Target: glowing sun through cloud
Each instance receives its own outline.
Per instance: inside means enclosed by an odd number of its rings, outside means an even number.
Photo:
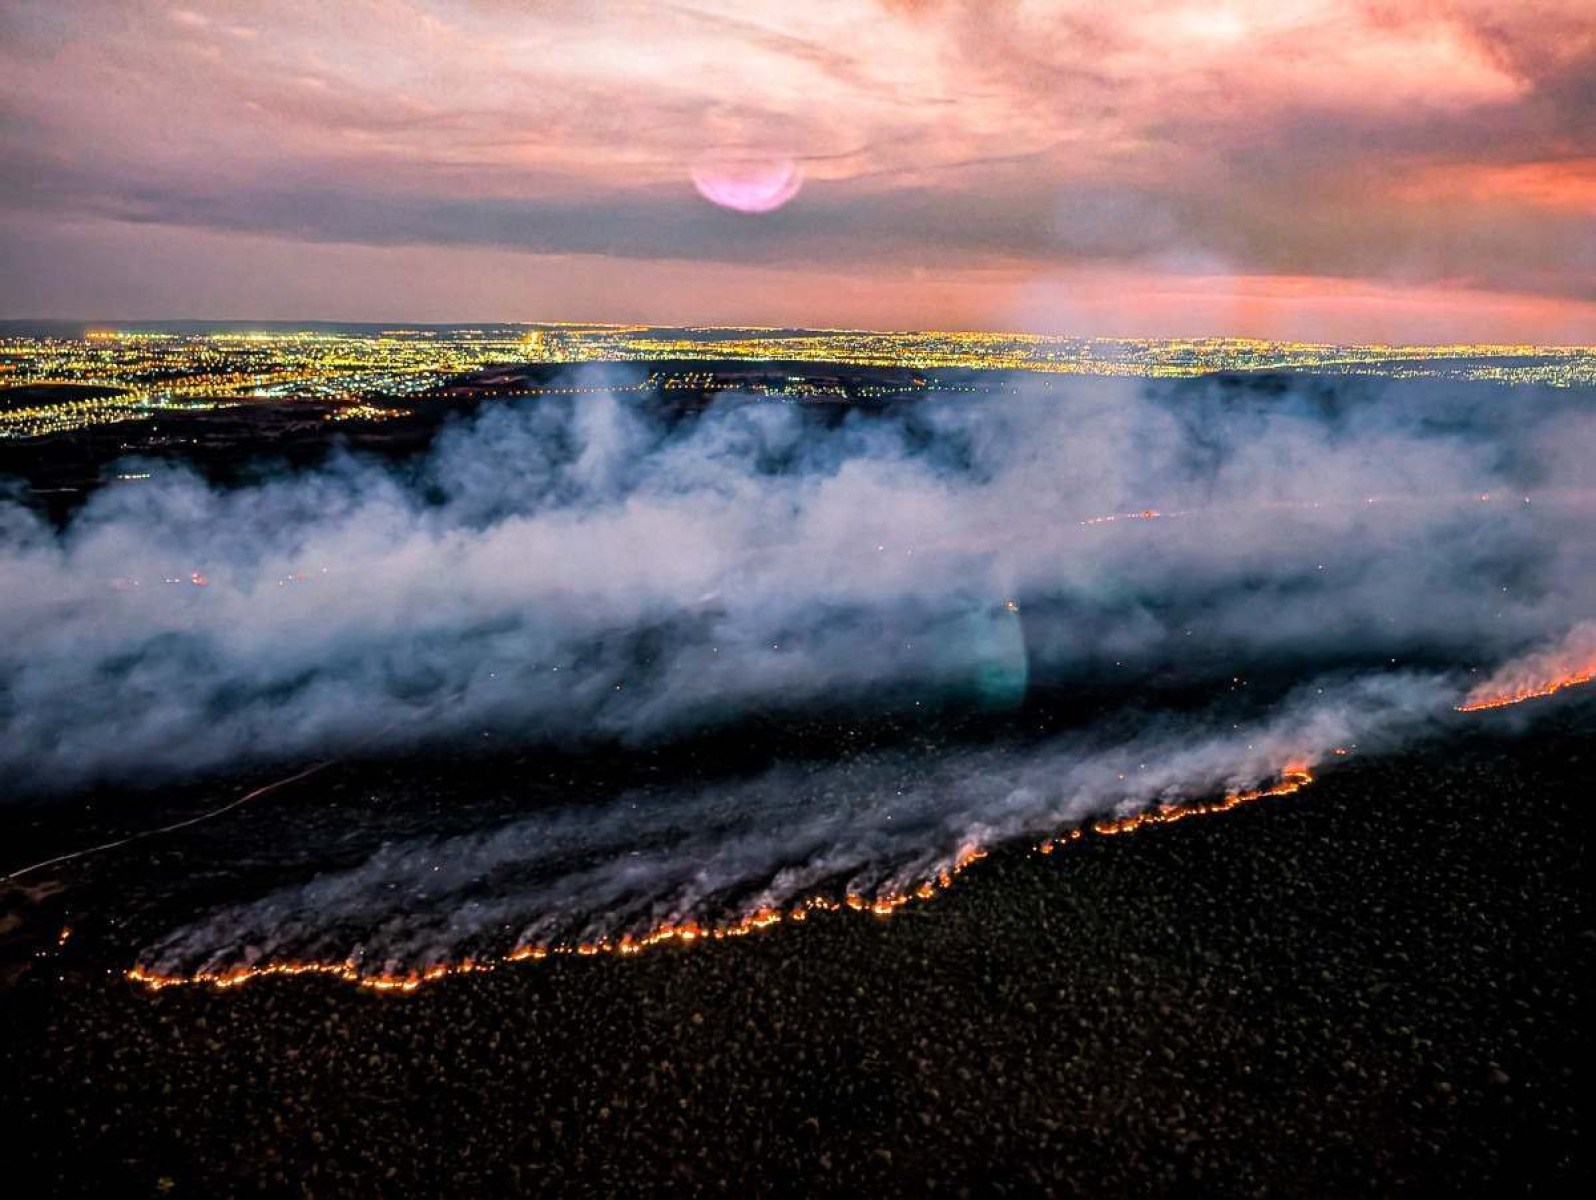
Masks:
[[[803,173],[799,164],[789,158],[737,162],[702,162],[694,165],[691,174],[696,189],[703,198],[719,206],[747,213],[766,213],[778,209],[795,197],[803,185]]]

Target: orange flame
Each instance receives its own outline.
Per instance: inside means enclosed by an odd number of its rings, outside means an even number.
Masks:
[[[1281,782],[1268,787],[1230,793],[1218,800],[1184,805],[1167,805],[1124,817],[1097,820],[1091,824],[1092,831],[1106,837],[1129,833],[1146,826],[1171,824],[1194,817],[1218,814],[1262,799],[1294,794],[1313,782],[1314,777],[1304,764],[1292,764],[1281,772]]]
[[[171,975],[137,965],[125,973],[129,980],[154,990],[187,985],[204,985],[225,990],[262,977],[316,975],[332,978],[380,993],[412,993],[424,984],[452,976],[491,972],[500,966],[525,961],[542,961],[553,955],[592,957],[603,955],[630,956],[670,942],[685,944],[742,937],[785,922],[801,923],[813,912],[837,913],[843,910],[886,918],[913,903],[929,901],[953,886],[959,876],[988,853],[972,841],[962,846],[951,862],[935,876],[905,890],[887,890],[870,897],[850,891],[839,901],[819,894],[799,900],[788,909],[765,905],[731,921],[706,927],[694,921],[662,924],[644,933],[570,943],[518,946],[498,958],[466,959],[456,963],[440,963],[402,973],[363,974],[355,962],[283,961],[233,966],[220,970]],[[1314,780],[1306,765],[1293,764],[1283,770],[1281,782],[1272,786],[1227,794],[1221,800],[1178,807],[1168,806],[1127,817],[1092,822],[1091,831],[1106,836],[1124,834],[1151,824],[1168,824],[1191,817],[1228,811],[1255,800],[1296,793]],[[1037,848],[1043,855],[1086,836],[1079,826],[1040,843]]]
[[[411,993],[424,984],[455,975],[488,972],[508,963],[545,960],[552,955],[596,956],[601,955],[631,956],[670,942],[688,944],[701,940],[718,941],[747,935],[786,922],[801,922],[814,911],[833,913],[848,910],[887,918],[911,902],[925,901],[952,886],[958,875],[987,854],[979,845],[966,844],[939,875],[907,891],[885,891],[869,897],[849,892],[840,902],[818,894],[799,901],[790,909],[764,906],[726,923],[705,927],[693,921],[663,924],[643,933],[581,942],[518,946],[499,958],[469,959],[456,963],[441,963],[400,974],[362,974],[354,962],[280,961],[184,974],[167,974],[137,965],[125,973],[129,980],[154,990],[186,985],[204,985],[227,990],[254,979],[278,976],[320,975],[378,992]]]
[[[1529,655],[1506,665],[1485,682],[1472,690],[1456,711],[1467,713],[1502,708],[1546,696],[1596,680],[1596,623],[1587,623],[1575,627],[1558,645]]]

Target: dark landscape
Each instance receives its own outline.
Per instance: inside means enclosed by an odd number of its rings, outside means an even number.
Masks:
[[[628,1194],[686,1190],[717,1194],[1368,1194],[1372,1192],[1569,1195],[1589,1184],[1588,1093],[1580,1066],[1591,1048],[1590,735],[1590,702],[1548,700],[1527,734],[1513,714],[1422,754],[1338,766],[1301,794],[1121,838],[1090,837],[1046,856],[1023,850],[994,854],[936,900],[886,919],[845,912],[724,944],[658,948],[635,959],[553,960],[437,982],[410,996],[369,995],[321,980],[261,980],[235,990],[144,991],[97,942],[128,882],[193,864],[182,841],[127,850],[62,876],[62,894],[8,903],[22,930],[72,914],[73,939],[45,945],[0,996],[5,1024],[5,1114],[16,1172],[57,1178],[61,1194],[449,1193]],[[323,800],[309,783],[236,814],[232,836],[249,842]]]

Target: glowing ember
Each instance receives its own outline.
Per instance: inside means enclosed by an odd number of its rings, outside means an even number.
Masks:
[[[651,948],[673,942],[688,944],[701,940],[718,941],[740,937],[786,922],[801,922],[814,911],[833,913],[848,910],[887,918],[911,902],[928,900],[953,885],[957,876],[987,853],[974,844],[963,846],[952,862],[935,877],[905,892],[887,891],[868,898],[851,892],[840,901],[812,895],[786,910],[765,906],[729,922],[706,927],[694,922],[662,925],[645,933],[566,944],[519,946],[497,959],[464,960],[454,964],[441,963],[399,974],[363,974],[354,962],[287,961],[235,966],[213,971],[204,970],[189,974],[166,974],[137,965],[125,974],[128,979],[154,990],[183,985],[206,985],[220,989],[233,988],[253,979],[280,976],[322,975],[378,992],[406,993],[448,976],[488,972],[503,964],[543,960],[552,955],[591,957],[602,955],[632,956]]]
[[[1314,777],[1304,764],[1294,764],[1283,770],[1281,782],[1269,787],[1231,793],[1216,801],[1161,807],[1121,818],[1098,820],[1091,825],[1092,831],[1105,836],[1122,835],[1150,825],[1171,824],[1193,817],[1222,813],[1262,799],[1294,794],[1313,782]]]
[[[1576,627],[1556,646],[1522,658],[1505,666],[1484,683],[1472,690],[1457,711],[1472,712],[1496,709],[1543,697],[1596,680],[1596,623],[1587,623]]]
[[[126,978],[154,990],[181,985],[207,985],[220,989],[236,987],[253,979],[274,976],[322,975],[382,993],[409,993],[429,982],[451,976],[487,972],[505,964],[546,959],[552,955],[590,957],[605,955],[632,956],[662,944],[733,939],[786,922],[803,922],[811,912],[851,912],[889,918],[910,903],[930,901],[949,888],[967,868],[987,855],[983,847],[967,843],[938,874],[902,891],[885,891],[870,897],[851,891],[838,900],[816,894],[784,909],[766,905],[731,921],[708,926],[692,921],[664,924],[646,932],[571,944],[519,945],[501,957],[435,964],[401,974],[363,974],[354,962],[282,961],[181,974],[165,974],[135,965]],[[1596,679],[1596,624],[1578,627],[1559,647],[1512,664],[1475,691],[1459,711],[1499,708]],[[1085,838],[1088,833],[1117,837],[1143,828],[1226,812],[1263,799],[1293,795],[1315,781],[1308,762],[1288,764],[1273,785],[1227,793],[1217,800],[1165,805],[1122,817],[1102,818],[1046,839],[1035,848],[1044,856]],[[1346,757],[1349,749],[1335,746],[1330,753]]]
[[[399,974],[363,974],[351,959],[337,962],[291,961],[237,966],[188,974],[165,974],[135,965],[126,978],[152,989],[201,984],[227,990],[259,977],[321,975],[383,993],[410,993],[424,984],[451,976],[487,972],[507,963],[544,960],[552,955],[591,957],[603,955],[631,956],[663,944],[734,939],[787,922],[802,922],[813,912],[839,913],[843,910],[885,918],[913,903],[929,901],[953,886],[960,874],[987,855],[981,846],[968,842],[936,876],[900,891],[883,891],[871,897],[849,891],[840,901],[824,896],[811,896],[786,909],[764,906],[723,924],[705,926],[693,921],[661,925],[647,932],[581,942],[518,946],[499,958],[469,959],[453,964],[441,963]],[[1128,817],[1094,822],[1090,828],[1097,834],[1117,836],[1151,824],[1168,824],[1188,817],[1223,812],[1263,798],[1294,794],[1314,779],[1305,766],[1287,766],[1278,785],[1228,794],[1218,801],[1158,809]],[[1043,855],[1084,837],[1083,829],[1074,828],[1037,846]]]

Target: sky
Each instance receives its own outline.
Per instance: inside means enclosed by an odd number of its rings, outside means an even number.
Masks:
[[[1247,335],[1308,340],[1596,342],[1596,17],[1585,0],[1234,0],[1216,3],[1047,0],[652,0],[377,0],[159,3],[142,0],[59,0],[0,6],[0,318],[454,321],[547,320],[1021,330],[1103,336]]]

